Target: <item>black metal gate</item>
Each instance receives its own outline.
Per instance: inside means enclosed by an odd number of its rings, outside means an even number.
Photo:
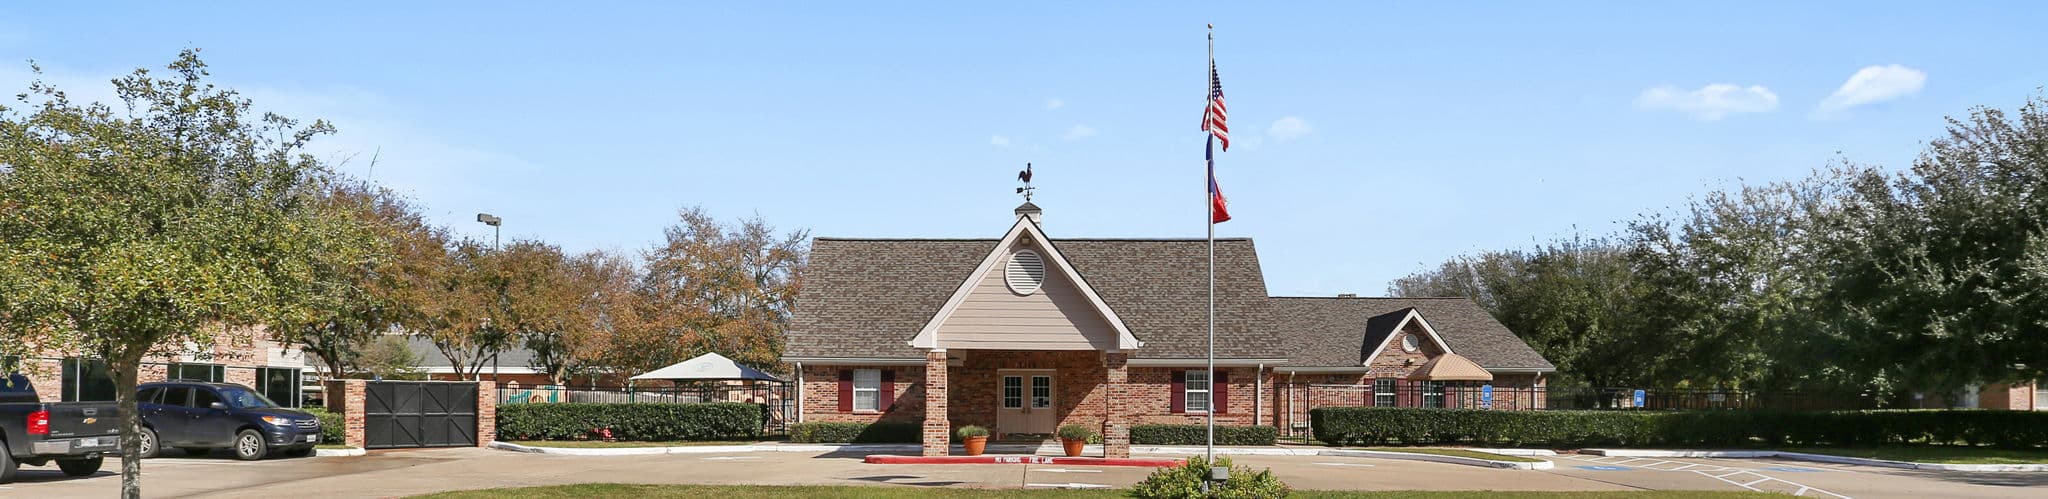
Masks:
[[[475,446],[477,441],[477,418],[478,384],[463,382],[417,382],[378,381],[367,383],[364,404],[364,424],[366,447],[371,449],[428,447]]]

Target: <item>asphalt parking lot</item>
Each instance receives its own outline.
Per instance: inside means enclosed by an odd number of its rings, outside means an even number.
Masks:
[[[461,448],[378,452],[362,457],[308,458],[242,462],[223,457],[180,457],[155,459],[145,462],[145,495],[155,497],[396,497],[450,490],[596,482],[1009,488],[1124,487],[1144,478],[1150,468],[1019,465],[870,465],[855,455],[796,453],[752,453],[644,456],[561,456]],[[1644,489],[1749,490],[1797,493],[1805,497],[2048,497],[2048,474],[1928,472],[1760,459],[1644,459],[1559,456],[1555,471],[1516,471],[1403,460],[1300,456],[1238,456],[1238,463],[1270,468],[1293,487],[1304,489],[1411,490],[1640,490]],[[0,487],[0,496],[37,497],[105,497],[117,494],[119,478],[111,461],[104,472],[92,477],[68,478],[51,468],[24,468],[18,482]]]

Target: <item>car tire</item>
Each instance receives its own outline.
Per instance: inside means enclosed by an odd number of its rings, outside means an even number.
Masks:
[[[313,455],[315,452],[314,448],[310,447],[296,447],[285,450],[285,455],[289,457],[300,458],[307,457]]]
[[[138,450],[138,456],[142,459],[149,459],[157,457],[161,452],[161,443],[157,434],[153,429],[145,427],[140,428]]]
[[[253,430],[244,430],[238,433],[232,449],[237,459],[247,461],[254,461],[263,459],[269,452],[269,447],[261,432]]]
[[[0,484],[12,483],[15,478],[19,464],[11,457],[11,453],[5,449],[0,449]],[[5,441],[0,441],[0,445],[5,445]]]
[[[75,477],[89,476],[95,474],[101,469],[103,462],[103,457],[93,457],[86,459],[67,459],[57,460],[57,465],[65,475]]]

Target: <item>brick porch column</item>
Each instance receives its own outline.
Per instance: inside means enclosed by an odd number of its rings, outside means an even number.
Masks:
[[[1131,453],[1130,430],[1128,421],[1132,414],[1134,391],[1128,383],[1128,354],[1119,352],[1104,353],[1106,394],[1105,409],[1106,420],[1102,432],[1103,438],[1104,458],[1129,458]]]
[[[922,454],[926,456],[944,456],[949,454],[951,430],[948,413],[948,384],[946,352],[942,349],[934,349],[927,352],[925,379],[925,417],[922,430]]]
[[[344,424],[344,442],[348,447],[361,448],[366,447],[366,437],[364,415],[366,396],[366,381],[358,378],[341,381],[342,389],[341,403],[339,409],[343,412]]]
[[[476,442],[479,447],[487,447],[496,439],[495,421],[498,398],[495,382],[491,381],[479,381],[476,413],[477,419],[476,426],[477,435]]]

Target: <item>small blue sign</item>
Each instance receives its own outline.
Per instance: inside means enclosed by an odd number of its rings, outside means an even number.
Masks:
[[[1633,390],[1633,407],[1640,408],[1645,407],[1645,402],[1646,394],[1645,390],[1639,389]]]
[[[1630,470],[1631,468],[1619,466],[1577,466],[1578,469],[1597,471],[1621,471]]]
[[[1809,472],[1822,472],[1826,470],[1817,469],[1794,467],[1769,467],[1761,469],[1769,471],[1802,473]]]
[[[1481,386],[1481,406],[1484,408],[1491,408],[1493,400],[1493,386],[1489,384]]]

